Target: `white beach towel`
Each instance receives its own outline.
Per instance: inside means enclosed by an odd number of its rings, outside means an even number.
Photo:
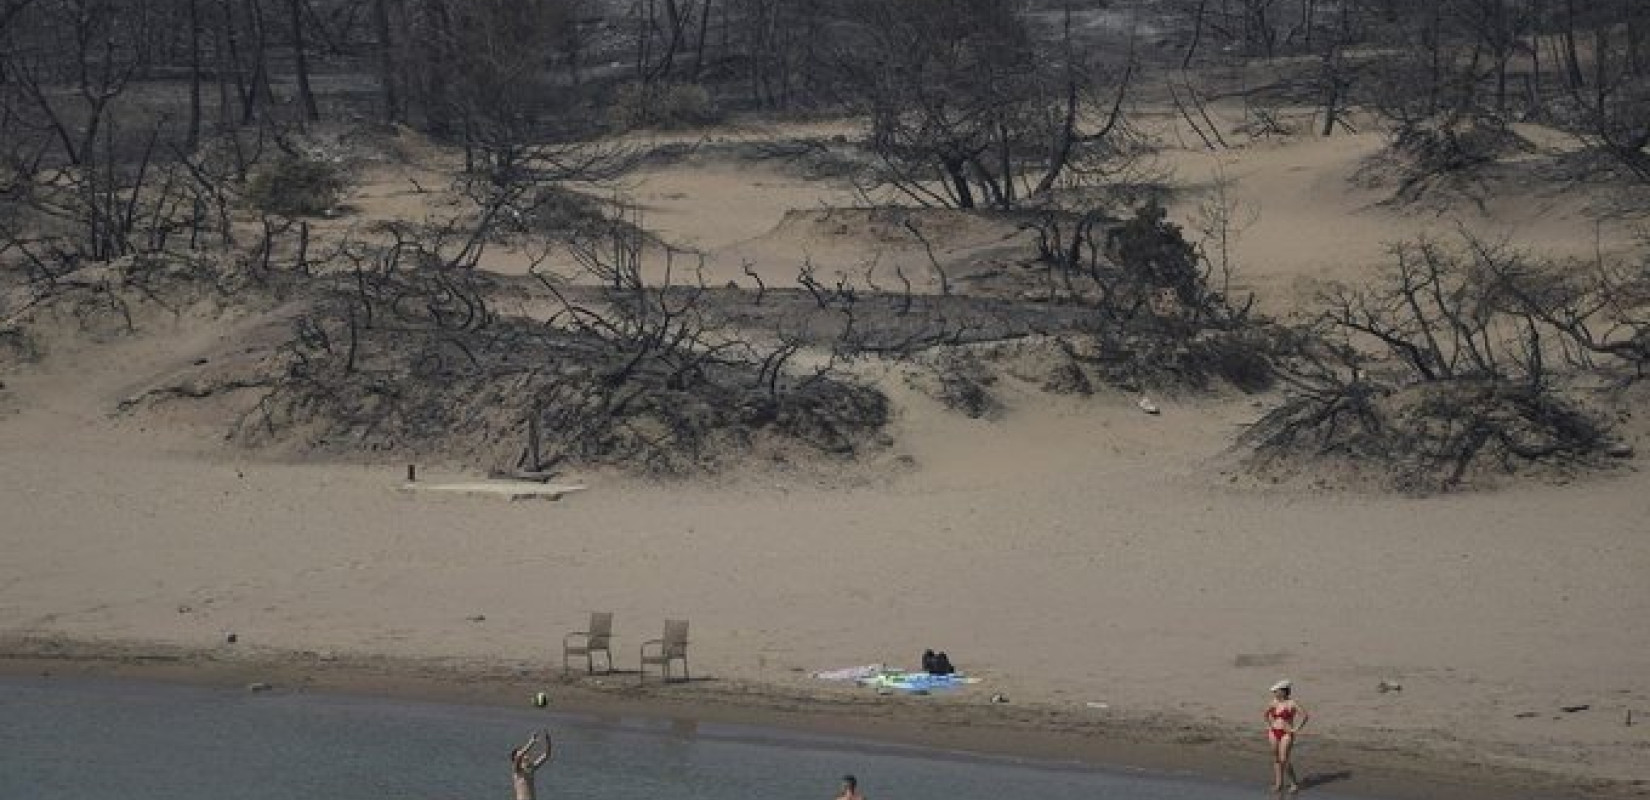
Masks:
[[[883,673],[886,667],[881,663],[814,672],[813,677],[820,680],[854,682],[874,677]]]

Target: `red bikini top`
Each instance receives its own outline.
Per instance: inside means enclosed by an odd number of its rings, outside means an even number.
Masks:
[[[1292,722],[1296,709],[1292,706],[1282,708],[1276,707],[1268,707],[1266,714],[1269,719],[1280,719],[1286,722]]]

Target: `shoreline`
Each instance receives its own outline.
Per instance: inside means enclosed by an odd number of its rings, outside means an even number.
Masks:
[[[1260,739],[1223,726],[1164,715],[1098,717],[1038,704],[985,704],[973,696],[878,696],[861,690],[831,687],[804,692],[775,684],[700,678],[688,683],[638,685],[634,671],[590,678],[535,664],[330,654],[263,649],[205,650],[129,641],[15,637],[0,641],[0,677],[132,680],[229,689],[265,684],[275,691],[313,692],[481,706],[516,707],[541,688],[551,694],[551,712],[576,715],[691,721],[840,737],[879,745],[914,747],[965,756],[1024,759],[1048,765],[1149,772],[1264,786],[1268,769]],[[1313,735],[1302,752],[1303,781],[1345,795],[1401,800],[1446,797],[1462,800],[1528,800],[1566,797],[1607,799],[1650,796],[1643,783],[1584,778],[1556,772],[1450,759],[1381,742]]]

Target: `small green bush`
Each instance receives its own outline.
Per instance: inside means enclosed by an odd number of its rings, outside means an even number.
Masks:
[[[248,179],[246,194],[247,202],[254,208],[263,212],[293,217],[321,215],[335,207],[345,186],[343,173],[337,166],[313,157],[284,154],[272,162],[259,166]]]

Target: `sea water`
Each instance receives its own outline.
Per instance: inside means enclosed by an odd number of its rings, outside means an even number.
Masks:
[[[856,774],[866,795],[875,800],[1098,800],[1219,800],[1264,797],[1263,785],[1223,783],[1187,777],[983,757],[738,726],[699,724],[684,720],[604,719],[532,709],[504,709],[283,691],[253,692],[140,683],[43,678],[0,680],[0,800],[475,800],[511,798],[508,752],[537,727],[550,727],[556,744],[555,759],[538,773],[540,798],[759,800],[833,798],[843,774]],[[1266,779],[1266,764],[1258,764],[1257,781]],[[1335,797],[1321,789],[1311,795],[1322,800]]]

